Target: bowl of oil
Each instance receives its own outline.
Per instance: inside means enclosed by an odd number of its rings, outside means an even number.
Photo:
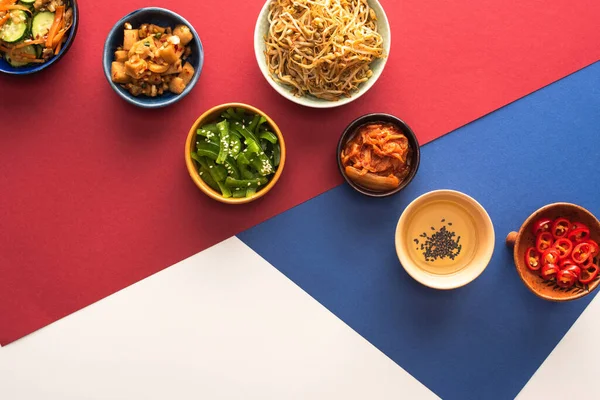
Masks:
[[[495,235],[492,221],[483,207],[473,198],[463,193],[450,190],[437,190],[422,195],[409,204],[402,214],[397,225],[395,236],[396,251],[401,264],[409,275],[417,281],[428,287],[445,290],[461,287],[473,281],[483,272],[489,263],[494,249]]]

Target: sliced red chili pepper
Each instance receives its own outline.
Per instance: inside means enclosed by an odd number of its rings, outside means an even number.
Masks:
[[[560,270],[557,274],[556,281],[557,285],[561,287],[562,288],[568,288],[573,286],[577,280],[577,278],[574,272],[567,270]]]
[[[595,257],[591,256],[586,259],[586,260],[579,264],[584,268],[585,268],[589,266],[590,265],[595,263],[594,258]]]
[[[579,278],[579,280],[582,284],[586,284],[589,283],[595,279],[600,271],[600,268],[595,264],[591,264],[591,265],[583,269]]]
[[[554,221],[554,222],[551,229],[551,232],[555,239],[564,238],[566,238],[568,233],[571,226],[571,222],[568,219],[564,218],[559,218]]]
[[[533,232],[536,237],[541,233],[550,231],[552,226],[553,220],[548,218],[541,218],[535,222],[532,227]]]
[[[542,267],[541,272],[542,279],[549,280],[555,277],[560,270],[555,264],[547,264]]]
[[[585,241],[586,243],[590,244],[591,248],[591,256],[594,257],[600,253],[600,247],[596,241],[589,239]]]
[[[558,250],[558,251],[560,255],[560,259],[564,259],[568,257],[571,253],[573,249],[573,245],[571,241],[567,239],[563,238],[559,238],[554,242],[553,247]]]
[[[542,265],[540,258],[540,254],[538,253],[534,247],[529,247],[531,248],[528,248],[525,254],[525,263],[530,270],[535,271],[539,270]]]
[[[571,231],[582,228],[589,229],[585,224],[578,222],[573,222],[571,227],[570,230]]]
[[[553,245],[554,239],[551,233],[549,232],[542,232],[537,236],[536,245],[536,249],[541,253],[548,249]]]
[[[579,279],[582,269],[577,265],[571,265],[566,268],[563,270],[573,272],[577,277]]]
[[[585,240],[589,237],[590,233],[590,229],[584,226],[580,227],[570,231],[568,234],[568,239],[572,241],[574,243],[579,243]]]
[[[591,257],[591,252],[592,248],[590,244],[585,242],[577,244],[572,252],[572,258],[576,263],[581,264],[583,263]]]
[[[556,264],[560,261],[560,256],[559,251],[553,248],[548,248],[542,255],[541,260],[543,265],[548,264]]]
[[[570,259],[571,258],[568,258],[561,260],[559,264],[560,268],[561,269],[565,269],[570,266],[572,265],[576,265],[577,264]]]

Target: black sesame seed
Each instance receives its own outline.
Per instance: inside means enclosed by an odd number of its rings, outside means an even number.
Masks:
[[[457,236],[455,232],[447,230],[446,226],[442,226],[437,232],[434,227],[430,227],[434,232],[429,236],[425,233],[419,236],[425,238],[423,243],[420,244],[420,249],[424,257],[426,262],[433,262],[438,259],[448,258],[453,260],[460,254],[462,247],[459,243],[459,239],[455,239]],[[418,240],[415,239],[415,243],[419,244]]]

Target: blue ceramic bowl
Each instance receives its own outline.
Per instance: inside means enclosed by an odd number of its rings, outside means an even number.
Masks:
[[[127,15],[117,22],[109,33],[104,47],[103,58],[103,67],[106,78],[113,89],[118,95],[131,104],[144,108],[161,108],[175,103],[180,100],[188,94],[196,84],[200,76],[204,60],[204,56],[203,47],[199,36],[191,24],[181,16],[167,9],[152,7],[147,7],[135,11]],[[187,45],[191,47],[191,54],[187,60],[194,68],[195,72],[193,78],[181,94],[178,95],[170,92],[167,92],[160,96],[155,97],[139,96],[133,96],[125,89],[111,81],[111,64],[114,59],[114,53],[123,43],[124,23],[129,22],[135,29],[145,23],[153,24],[164,27],[169,27],[174,28],[176,25],[183,24],[189,27],[193,35],[194,39]]]
[[[79,12],[78,5],[76,0],[71,0],[73,11],[73,25],[68,33],[67,39],[58,55],[55,56],[43,64],[36,64],[20,67],[12,67],[2,56],[0,59],[0,72],[13,75],[26,75],[36,73],[50,67],[52,65],[56,64],[67,52],[70,48],[74,40],[78,30]]]

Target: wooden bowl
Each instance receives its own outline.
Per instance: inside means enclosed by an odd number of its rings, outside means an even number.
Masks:
[[[600,285],[600,275],[593,281],[587,285],[577,284],[571,288],[565,289],[559,287],[552,281],[545,280],[540,276],[528,269],[525,263],[525,253],[528,248],[534,245],[535,239],[532,229],[533,224],[542,217],[553,219],[564,217],[573,222],[580,222],[590,227],[590,238],[596,242],[600,242],[600,221],[591,213],[582,207],[568,203],[554,203],[541,208],[529,216],[518,232],[509,233],[506,240],[507,245],[514,248],[514,260],[517,271],[522,281],[533,293],[542,298],[550,301],[561,302],[569,301],[581,298],[595,290]]]
[[[186,140],[184,157],[189,174],[192,180],[200,190],[213,199],[226,204],[243,204],[251,202],[260,198],[266,194],[272,189],[279,179],[282,173],[286,159],[286,150],[284,138],[279,128],[273,120],[264,112],[252,106],[241,103],[226,103],[214,107],[208,110],[197,119],[190,129]],[[260,115],[265,117],[269,125],[278,138],[281,151],[280,162],[275,173],[266,186],[250,197],[240,198],[224,198],[221,193],[215,191],[202,180],[198,173],[197,166],[190,156],[190,152],[195,146],[197,138],[196,130],[203,125],[217,120],[223,111],[229,108],[242,108],[252,113]]]

